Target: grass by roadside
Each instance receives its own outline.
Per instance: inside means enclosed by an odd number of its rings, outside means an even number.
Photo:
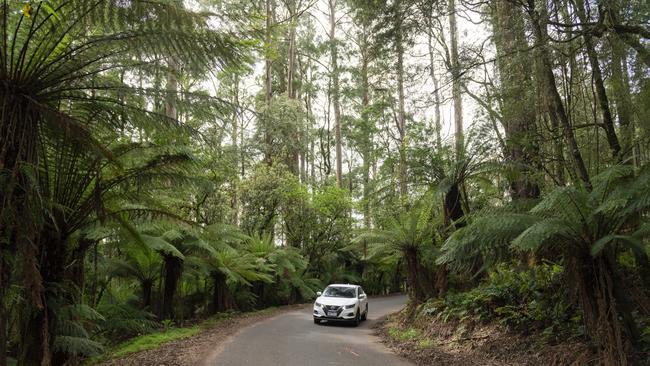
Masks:
[[[200,323],[185,327],[177,327],[171,326],[159,331],[132,338],[118,344],[108,349],[101,355],[89,359],[84,362],[85,366],[95,365],[112,360],[117,359],[136,353],[155,349],[163,346],[171,342],[195,337],[205,330],[217,326],[225,321],[244,318],[267,315],[276,311],[280,308],[274,307],[264,309],[250,312],[227,312],[218,314],[200,322]]]

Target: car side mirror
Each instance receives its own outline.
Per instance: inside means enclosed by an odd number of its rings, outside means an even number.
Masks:
[[[361,294],[357,297],[360,299],[365,299],[366,298],[366,294]]]
[[[317,296],[321,296],[322,294],[323,293],[319,291],[317,292],[316,293]]]

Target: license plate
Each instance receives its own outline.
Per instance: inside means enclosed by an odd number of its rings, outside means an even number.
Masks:
[[[337,316],[337,312],[335,311],[328,311],[327,314],[327,316],[331,317],[335,317]]]

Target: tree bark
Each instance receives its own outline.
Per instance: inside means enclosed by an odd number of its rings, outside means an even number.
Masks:
[[[342,188],[342,140],[341,131],[340,90],[338,63],[338,50],[335,31],[336,31],[336,0],[329,0],[329,9],[330,31],[329,35],[330,41],[330,49],[331,85],[332,102],[334,111],[336,163],[336,177],[337,187]]]
[[[267,110],[263,118],[264,120],[263,124],[264,132],[264,142],[265,146],[264,151],[264,160],[270,167],[273,163],[272,161],[271,150],[272,138],[270,132],[270,125],[268,109],[270,108],[272,96],[272,61],[270,55],[270,50],[272,39],[271,29],[273,25],[273,15],[272,10],[274,7],[274,0],[266,0],[266,7],[265,46],[266,50],[265,57],[265,102]]]
[[[464,158],[464,142],[463,119],[462,96],[461,92],[462,88],[461,72],[460,68],[458,50],[458,35],[456,17],[456,9],[455,0],[448,0],[448,14],[450,30],[450,57],[452,80],[452,95],[454,107],[455,146],[456,159],[459,161]]]
[[[408,196],[407,169],[407,164],[406,151],[408,142],[407,141],[404,81],[404,41],[403,18],[400,0],[395,3],[396,14],[395,15],[395,46],[397,55],[396,66],[398,94],[398,119],[397,124],[399,135],[399,166],[398,179],[400,192],[400,196],[404,199]]]
[[[497,52],[497,65],[501,82],[502,106],[502,117],[506,138],[506,147],[508,151],[508,158],[520,173],[520,177],[511,180],[510,185],[511,195],[516,199],[526,199],[537,198],[540,193],[539,187],[535,180],[535,158],[539,153],[535,130],[535,105],[532,93],[533,89],[530,64],[526,61],[528,45],[526,41],[525,30],[522,11],[511,0],[498,0],[493,3],[493,37]]]

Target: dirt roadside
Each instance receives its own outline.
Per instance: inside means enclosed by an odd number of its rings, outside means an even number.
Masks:
[[[122,358],[110,360],[96,365],[97,366],[184,366],[209,365],[223,343],[241,330],[249,326],[272,318],[284,313],[304,308],[309,305],[302,304],[281,307],[264,314],[248,314],[244,313],[239,316],[225,320],[204,329],[194,337],[168,342],[158,348],[130,354]]]
[[[389,316],[375,326],[376,333],[388,347],[401,356],[419,365],[454,366],[532,366],[547,365],[568,366],[589,365],[593,363],[593,354],[585,344],[577,340],[569,340],[556,344],[548,344],[532,334],[527,336],[508,332],[494,324],[474,325],[455,323],[433,323],[426,326],[427,331],[421,331],[420,335],[411,339],[395,338],[395,329],[406,330],[393,317]]]

